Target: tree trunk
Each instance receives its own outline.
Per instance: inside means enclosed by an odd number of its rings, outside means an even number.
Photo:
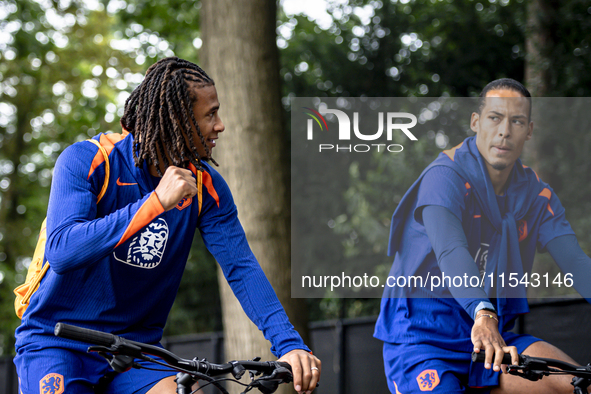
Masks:
[[[290,240],[290,187],[287,135],[283,127],[282,116],[278,51],[276,44],[276,0],[254,0],[245,2],[228,0],[203,0],[201,18],[203,46],[199,54],[200,62],[204,69],[215,81],[221,105],[220,115],[226,127],[214,152],[214,157],[220,164],[219,170],[232,190],[241,221],[252,249],[295,327],[306,339],[307,317],[304,299],[291,299]],[[246,359],[258,356],[268,359],[272,357],[269,351],[270,345],[245,315],[219,270],[225,339],[226,357],[230,359]]]
[[[542,97],[547,95],[550,85],[550,66],[551,62],[548,56],[549,52],[549,47],[552,43],[550,27],[550,21],[552,17],[552,8],[548,0],[530,0],[527,7],[527,11],[526,54],[525,84],[533,97]]]
[[[552,87],[551,66],[552,62],[551,55],[554,42],[552,31],[553,18],[557,15],[557,9],[559,5],[551,0],[530,0],[527,6],[526,54],[525,85],[533,97],[542,97],[551,95]],[[544,171],[543,166],[539,161],[539,157],[544,157],[543,148],[544,135],[539,133],[543,131],[534,121],[535,131],[532,140],[525,145],[523,157],[526,163],[536,170],[545,181],[552,183],[551,174]],[[536,117],[535,113],[531,116]]]

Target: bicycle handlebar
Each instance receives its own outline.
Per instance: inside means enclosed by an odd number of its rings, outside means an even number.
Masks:
[[[57,323],[54,330],[54,334],[59,337],[93,344],[110,348],[116,346],[119,354],[140,358],[142,354],[149,354],[161,358],[173,367],[205,374],[212,377],[224,374],[235,373],[238,365],[248,370],[270,374],[282,367],[292,372],[290,364],[285,362],[273,361],[262,362],[256,361],[234,361],[222,364],[211,363],[204,360],[200,361],[196,360],[186,360],[179,357],[163,348],[134,341],[112,334],[62,323]]]
[[[63,323],[57,323],[54,330],[54,334],[59,337],[75,340],[77,341],[90,343],[102,346],[109,347],[116,343],[118,337],[112,334],[93,330],[71,325]]]
[[[508,373],[533,381],[541,380],[543,376],[548,376],[552,374],[569,374],[573,376],[572,384],[574,388],[574,393],[579,394],[587,393],[587,388],[591,383],[591,364],[585,366],[577,366],[560,360],[527,356],[522,354],[518,355],[519,360],[518,365],[511,365],[511,354],[504,354],[502,364],[510,364],[507,368]],[[473,352],[471,357],[473,362],[485,362],[485,354],[482,350],[480,353]]]
[[[518,355],[519,361],[519,366],[526,366],[535,364],[535,368],[543,368],[556,367],[568,372],[586,371],[586,367],[581,367],[559,360],[546,358],[534,357],[520,354]],[[472,362],[485,362],[485,353],[482,351],[479,353],[472,352]],[[501,364],[512,365],[511,355],[507,353],[505,353]]]
[[[141,353],[149,354],[154,356],[159,357],[171,365],[183,368],[185,368],[191,364],[182,363],[188,361],[180,358],[174,354],[162,348],[126,339],[122,337],[112,334],[62,323],[57,323],[54,330],[56,336],[64,338],[106,347],[118,346],[121,347],[120,354],[136,357],[141,357]]]
[[[485,353],[486,352],[482,351],[480,353],[472,352],[471,358],[473,362],[484,362],[485,360]],[[507,364],[507,365],[511,364],[511,354],[507,353],[505,353],[503,357],[502,364]],[[520,359],[519,359],[522,364],[521,355],[519,355]]]

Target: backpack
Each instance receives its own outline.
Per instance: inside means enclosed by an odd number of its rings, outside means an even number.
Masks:
[[[42,223],[38,240],[32,260],[29,266],[25,281],[23,284],[15,288],[14,292],[16,296],[15,303],[15,311],[17,316],[22,319],[24,313],[29,305],[30,298],[38,289],[41,281],[50,267],[49,261],[45,264],[44,254],[47,236],[46,231],[46,217]],[[105,161],[105,179],[101,190],[97,198],[97,204],[102,198],[107,190],[110,172],[110,168],[108,154],[105,148],[97,140],[89,139],[89,141],[96,145],[99,149],[103,156]]]

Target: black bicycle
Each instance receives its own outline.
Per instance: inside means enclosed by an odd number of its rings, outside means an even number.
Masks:
[[[231,381],[246,387],[243,394],[255,388],[265,394],[275,393],[280,383],[290,383],[293,379],[290,364],[283,362],[273,361],[261,362],[259,357],[246,361],[233,361],[223,364],[217,364],[211,363],[204,359],[200,360],[195,359],[191,360],[182,359],[171,352],[159,347],[129,340],[116,335],[57,322],[54,332],[56,336],[96,345],[88,348],[88,352],[95,352],[105,358],[115,372],[124,372],[132,368],[143,368],[134,361],[137,359],[148,361],[178,372],[175,379],[178,394],[192,394],[209,385],[216,386],[223,394],[229,394],[220,383],[222,381]],[[251,379],[250,383],[246,384],[239,381],[247,370]],[[199,379],[207,382],[192,392],[192,387]],[[231,374],[233,378],[219,376]],[[162,362],[153,357],[161,358]]]
[[[519,361],[518,365],[511,365],[511,354],[505,354],[503,358],[502,364],[508,364],[507,372],[531,381],[537,381],[552,374],[572,375],[573,377],[571,384],[574,386],[574,394],[587,394],[587,388],[591,383],[591,364],[584,366],[578,366],[555,359],[541,358],[533,357],[521,354],[519,356]],[[472,362],[485,362],[485,352],[478,353],[472,352]]]

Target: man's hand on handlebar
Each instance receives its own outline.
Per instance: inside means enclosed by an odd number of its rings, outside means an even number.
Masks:
[[[299,393],[311,393],[315,388],[320,378],[321,370],[321,361],[313,355],[301,349],[297,349],[289,352],[282,356],[278,361],[288,362],[292,368],[294,388]]]
[[[506,373],[506,369],[501,367],[503,357],[505,353],[511,353],[512,364],[519,364],[517,348],[513,346],[507,346],[498,329],[498,321],[492,318],[486,316],[479,318],[482,313],[479,312],[472,328],[471,338],[474,345],[474,352],[480,353],[483,348],[485,352],[485,368],[490,369],[492,365],[494,371],[502,371]],[[491,314],[487,311],[481,311],[486,314]]]

